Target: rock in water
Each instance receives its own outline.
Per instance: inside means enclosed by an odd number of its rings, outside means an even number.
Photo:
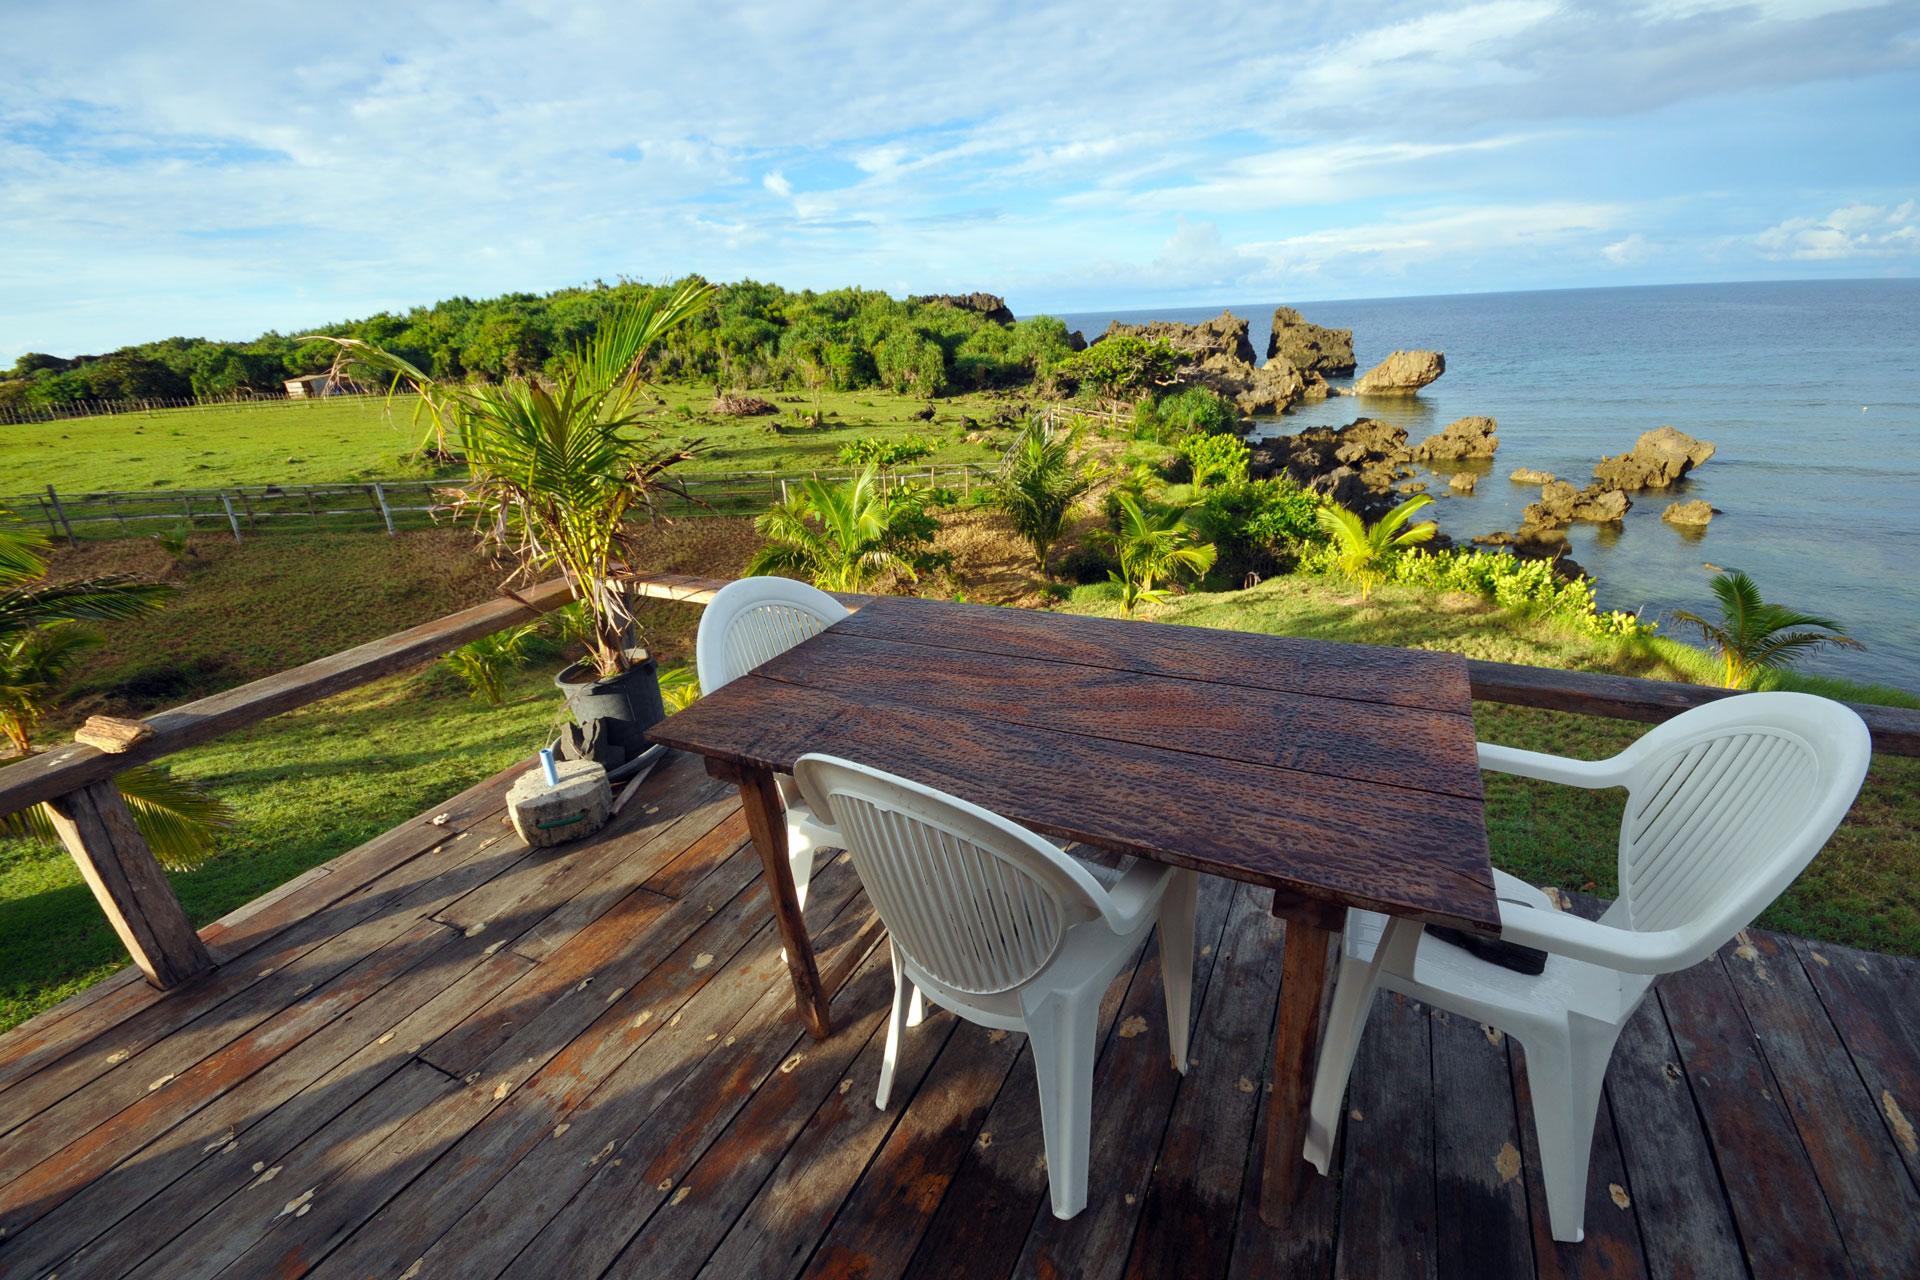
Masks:
[[[1595,479],[1606,487],[1635,491],[1647,488],[1665,488],[1711,458],[1716,450],[1712,443],[1696,439],[1669,426],[1663,426],[1654,431],[1643,433],[1631,451],[1612,457],[1604,457],[1594,470]]]
[[[964,295],[926,295],[911,297],[910,303],[925,305],[945,305],[956,309],[974,312],[992,322],[1003,325],[1013,325],[1015,317],[1002,298],[991,294],[977,292]]]
[[[1372,521],[1396,505],[1394,487],[1404,463],[1411,461],[1404,429],[1376,419],[1362,418],[1340,429],[1310,428],[1294,434],[1277,436],[1254,445],[1250,456],[1250,475],[1257,479],[1283,475],[1299,486],[1322,495]]]
[[[1440,433],[1430,436],[1414,448],[1413,453],[1416,460],[1451,460],[1465,458],[1491,458],[1498,447],[1496,420],[1490,417],[1470,416],[1452,422]]]
[[[1351,330],[1325,328],[1305,321],[1295,309],[1281,306],[1274,313],[1267,354],[1269,361],[1279,356],[1304,373],[1318,373],[1324,376],[1346,376],[1355,370]]]
[[[1579,491],[1565,481],[1554,481],[1543,487],[1541,500],[1526,507],[1522,515],[1526,525],[1544,528],[1560,528],[1573,521],[1609,523],[1620,521],[1632,504],[1624,492],[1595,484]]]
[[[1527,485],[1546,485],[1554,482],[1556,478],[1552,473],[1522,467],[1510,473],[1509,480],[1515,483]]]
[[[1670,504],[1663,512],[1662,519],[1675,524],[1699,527],[1705,527],[1714,516],[1714,509],[1702,499]]]
[[[1477,483],[1477,477],[1471,472],[1452,474],[1448,482],[1450,488],[1457,491],[1470,494],[1474,491]]]
[[[1413,394],[1445,373],[1444,354],[1432,351],[1396,351],[1356,381],[1352,388],[1355,395],[1380,395]]]

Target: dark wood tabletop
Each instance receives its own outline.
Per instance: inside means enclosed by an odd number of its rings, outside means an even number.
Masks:
[[[786,772],[808,751],[844,756],[938,787],[1050,835],[1259,884],[1319,902],[1406,915],[1492,935],[1498,929],[1465,660],[1455,655],[885,596],[655,727],[653,739],[730,764]]]

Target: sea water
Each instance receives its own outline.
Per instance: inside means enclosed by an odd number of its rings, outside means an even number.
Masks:
[[[1468,414],[1495,417],[1501,444],[1493,461],[1418,467],[1436,501],[1427,511],[1459,542],[1497,529],[1514,530],[1539,487],[1510,483],[1508,473],[1524,465],[1584,487],[1599,457],[1629,450],[1641,433],[1665,424],[1717,445],[1716,455],[1675,487],[1630,495],[1635,504],[1619,526],[1573,525],[1570,554],[1593,576],[1602,608],[1641,611],[1667,634],[1688,635],[1669,615],[1674,608],[1716,616],[1709,584],[1717,568],[1746,570],[1768,600],[1840,621],[1867,650],[1824,650],[1801,668],[1920,691],[1920,279],[1690,285],[1288,303],[1313,323],[1351,330],[1360,373],[1398,349],[1443,351],[1448,372],[1414,398],[1330,398],[1258,424],[1256,437],[1373,416],[1405,427],[1413,443]],[[1221,313],[1218,306],[1062,315],[1068,326],[1095,337],[1111,319],[1200,321]],[[1703,532],[1662,522],[1667,504],[1701,498],[1720,512]],[[1248,321],[1256,354],[1264,356],[1274,303],[1225,307]],[[1467,469],[1480,477],[1473,495],[1448,494],[1446,476]]]

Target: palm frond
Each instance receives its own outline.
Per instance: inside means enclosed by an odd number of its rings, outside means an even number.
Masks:
[[[20,520],[13,512],[0,507],[0,590],[39,580],[46,572],[51,544],[45,532]]]
[[[173,584],[145,580],[134,574],[119,574],[83,581],[0,592],[0,636],[24,629],[62,621],[121,621],[145,616],[159,610],[178,590]]]
[[[236,819],[228,803],[159,764],[130,767],[115,776],[114,783],[127,803],[135,824],[163,867],[176,871],[190,871],[199,866],[213,849],[217,834],[232,828]],[[23,836],[54,845],[59,841],[44,803],[0,818],[0,835]]]

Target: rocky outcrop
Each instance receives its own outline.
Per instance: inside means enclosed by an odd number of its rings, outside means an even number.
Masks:
[[[1526,506],[1522,516],[1526,524],[1547,527],[1562,527],[1573,521],[1611,523],[1620,521],[1632,504],[1623,491],[1595,484],[1579,491],[1565,481],[1555,481],[1543,487],[1541,501]]]
[[[1525,467],[1521,467],[1512,472],[1509,477],[1512,482],[1525,485],[1546,485],[1554,482],[1556,478],[1552,473],[1533,469]]]
[[[1089,345],[1082,331],[1075,330],[1068,333],[1067,342],[1069,351],[1076,353],[1086,350]]]
[[[1188,353],[1202,361],[1216,353],[1252,367],[1255,363],[1255,353],[1248,336],[1249,322],[1232,316],[1228,311],[1220,316],[1197,325],[1171,321],[1152,321],[1145,324],[1131,325],[1113,321],[1094,343],[1116,336],[1136,336],[1152,341],[1163,341],[1176,350]]]
[[[1473,493],[1476,487],[1477,481],[1476,474],[1469,472],[1455,474],[1449,477],[1448,482],[1449,488],[1455,491],[1467,494]]]
[[[1268,359],[1283,358],[1303,373],[1316,373],[1326,376],[1344,376],[1353,373],[1355,366],[1351,330],[1325,328],[1305,321],[1294,308],[1280,307],[1275,311],[1266,355]]]
[[[915,296],[908,299],[911,303],[923,305],[943,305],[979,314],[989,321],[1004,325],[1013,325],[1015,317],[1002,298],[994,295],[976,292],[964,295],[929,295]]]
[[[1471,416],[1462,418],[1450,424],[1440,433],[1428,437],[1413,449],[1414,459],[1425,461],[1455,460],[1466,458],[1492,458],[1498,446],[1496,420],[1490,417]]]
[[[1388,395],[1413,394],[1445,373],[1445,361],[1442,353],[1431,351],[1396,351],[1356,381],[1352,389],[1355,395]]]
[[[1716,450],[1712,443],[1696,439],[1669,426],[1642,434],[1631,451],[1603,459],[1594,469],[1595,480],[1606,487],[1634,492],[1649,488],[1666,488],[1712,457]]]
[[[1375,419],[1361,418],[1341,428],[1310,428],[1294,434],[1278,436],[1252,446],[1249,471],[1253,478],[1284,476],[1299,486],[1322,495],[1372,521],[1396,505],[1395,484],[1409,474],[1406,464],[1412,460],[1404,429]]]
[[[1285,361],[1277,360],[1258,367],[1216,352],[1183,375],[1184,379],[1209,387],[1233,400],[1242,415],[1276,415],[1308,397],[1308,383],[1302,374]]]
[[[1715,512],[1708,503],[1701,499],[1670,504],[1662,513],[1662,520],[1676,524],[1695,527],[1704,527],[1709,524]]]

